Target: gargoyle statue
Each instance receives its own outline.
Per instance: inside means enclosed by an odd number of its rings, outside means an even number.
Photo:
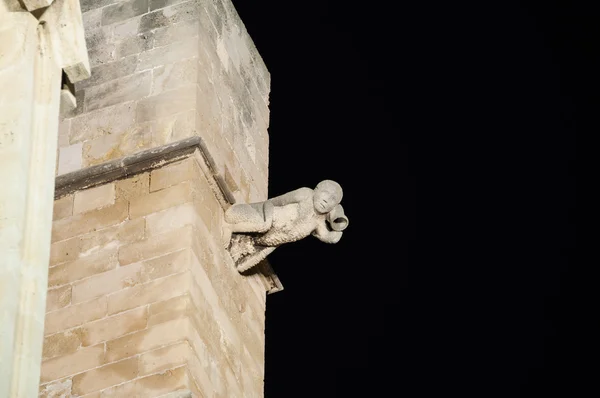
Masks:
[[[246,204],[233,204],[225,213],[225,219],[227,232],[231,237],[229,244],[229,250],[239,272],[243,272],[255,266],[277,248],[283,244],[300,240],[311,234],[322,241],[328,243],[337,243],[340,239],[349,222],[340,203],[343,195],[342,187],[333,180],[324,180],[319,183],[314,190],[306,187],[298,189],[262,202]]]

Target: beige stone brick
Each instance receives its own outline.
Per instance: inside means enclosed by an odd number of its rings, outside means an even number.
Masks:
[[[110,43],[101,44],[88,48],[88,55],[90,66],[92,69],[101,65],[115,61],[115,43],[109,42]],[[85,106],[82,104],[82,108]]]
[[[153,213],[191,201],[191,188],[189,184],[185,182],[156,192],[152,192],[148,195],[137,197],[130,200],[129,214],[132,219]],[[156,185],[162,185],[168,183],[165,181],[168,176],[162,175],[156,175],[152,171],[150,179],[150,188]],[[178,178],[174,172],[172,177],[176,179]],[[154,179],[160,180],[155,184]]]
[[[100,298],[75,305],[72,305],[58,310],[47,313],[45,319],[45,335],[47,335],[78,326],[104,317],[107,313],[107,301],[105,296]]]
[[[118,199],[122,199],[129,200],[138,196],[145,195],[149,193],[149,173],[143,173],[137,175],[133,177],[122,180],[116,182],[116,195]]]
[[[118,264],[118,243],[113,241],[114,243],[100,250],[87,255],[70,262],[60,264],[49,268],[48,283],[50,287],[62,285],[80,280],[90,276],[105,272],[115,268]],[[77,300],[76,302],[80,302],[84,300]]]
[[[41,371],[41,382],[44,383],[78,373],[88,369],[91,369],[104,364],[105,348],[103,343],[95,346],[83,348],[72,354],[67,355],[50,359],[42,362]]]
[[[126,49],[122,48],[127,44],[122,42],[117,45],[115,57],[118,60],[99,65],[91,69],[91,77],[75,84],[77,90],[82,90],[88,87],[94,86],[132,74],[136,71],[138,59],[137,53],[134,52],[127,54]]]
[[[147,325],[148,317],[148,306],[144,306],[83,325],[80,329],[83,330],[82,337],[82,345],[85,346],[95,345],[101,342],[115,339],[133,332],[145,329]]]
[[[53,220],[57,220],[71,216],[73,213],[73,195],[67,195],[63,197],[54,201],[53,214]]]
[[[139,360],[139,372],[140,376],[151,374],[174,368],[186,364],[188,358],[191,353],[189,344],[185,341],[161,348],[140,355]]]
[[[191,58],[173,64],[161,65],[153,70],[153,80],[152,95],[156,96],[158,94],[167,91],[187,86],[195,86],[197,79],[197,74],[198,62],[197,58]],[[190,93],[186,93],[186,95],[193,95],[192,107],[188,109],[195,109],[195,89]],[[176,112],[171,112],[171,114],[178,113]]]
[[[118,313],[125,310],[146,304],[164,300],[184,294],[189,290],[190,276],[189,272],[185,272],[162,278],[143,284],[119,291],[108,296],[108,309],[110,314]]]
[[[146,216],[146,232],[147,236],[151,236],[167,232],[171,230],[183,227],[187,225],[194,225],[197,219],[196,210],[192,203],[184,203],[184,204],[169,208],[165,210]]]
[[[149,310],[148,325],[149,327],[154,325],[187,316],[190,309],[190,298],[188,294],[162,301],[153,303],[149,305]]]
[[[111,205],[115,203],[115,183],[109,183],[74,193],[74,203],[73,214],[79,214]]]
[[[46,310],[47,312],[54,311],[64,307],[71,303],[71,285],[60,287],[55,289],[51,289],[47,291]]]
[[[155,394],[165,394],[179,390],[184,389],[188,386],[188,375],[186,366],[181,366],[174,369],[164,370],[163,372],[142,378],[136,381],[139,390],[142,391]]]
[[[121,223],[128,217],[128,205],[126,201],[117,202],[113,205],[89,212],[85,214],[78,214],[70,217],[55,221],[52,230],[52,242],[56,242],[97,230]]]
[[[115,361],[126,358],[177,342],[182,341],[186,338],[188,331],[188,320],[184,318],[171,321],[159,324],[151,328],[130,334],[114,340],[106,342],[106,355],[107,361]]]
[[[151,173],[151,180],[150,191],[153,192],[190,180],[194,177],[193,160],[191,159],[188,159],[170,164],[158,169],[153,170]]]
[[[168,90],[153,96],[147,97],[139,101],[136,108],[136,120],[139,122],[149,121],[187,111],[195,109],[196,95],[196,88],[194,84],[191,85]]]
[[[70,397],[71,395],[72,380],[69,378],[61,380],[58,380],[45,384],[40,385],[39,392],[39,398],[49,398],[66,397]]]
[[[170,25],[154,30],[155,37],[154,46],[156,47],[160,47],[168,45],[177,41],[188,39],[199,35],[201,30],[200,25],[198,20],[192,20]]]
[[[140,54],[137,69],[139,71],[147,71],[158,66],[170,64],[186,59],[196,57],[198,53],[198,37],[194,37],[162,47],[155,48]]]
[[[124,359],[125,360],[105,365],[74,376],[72,389],[73,393],[82,395],[107,388],[136,378],[138,373],[138,363],[137,358]]]
[[[42,359],[47,359],[59,356],[62,356],[73,353],[79,348],[82,342],[84,331],[80,328],[76,328],[46,336],[43,343],[43,350]]]
[[[145,219],[141,218],[134,220],[128,220],[115,226],[106,228],[62,241],[56,242],[51,245],[50,266],[52,266],[80,258],[84,258],[92,255],[97,252],[140,240],[144,238],[145,228]]]
[[[178,390],[182,390],[187,386],[185,372],[178,369],[169,369],[162,373],[141,378],[113,387],[103,390],[100,398],[115,398],[130,397],[141,398],[152,397],[171,398],[177,398],[178,395],[172,396],[163,394]],[[190,395],[180,395],[180,397],[187,397]]]
[[[72,123],[70,133],[70,143],[76,143],[92,140],[105,135],[120,135],[131,129],[134,124],[135,112],[135,103],[131,101],[86,113],[72,119]]]
[[[192,227],[187,226],[162,234],[153,236],[141,241],[127,245],[121,247],[119,251],[119,261],[122,266],[135,262],[160,256],[172,252],[187,248],[191,246]]]
[[[143,71],[99,85],[87,88],[85,96],[85,106],[87,111],[98,109],[125,102],[138,99],[147,96],[150,92],[152,75],[151,71]],[[144,53],[145,55],[151,51]]]
[[[86,141],[83,146],[83,166],[86,167],[102,163],[128,155],[150,147],[152,140],[152,125],[148,123],[143,123],[135,125],[128,130],[119,135],[114,134],[102,136],[90,141]]]
[[[82,145],[83,144],[80,143],[60,148],[59,151],[58,170],[57,174],[61,175],[65,174],[81,169],[82,165]]]
[[[131,18],[148,12],[148,0],[127,0],[125,1],[121,1],[115,4],[110,5],[102,9],[102,25],[108,25],[126,20]]]
[[[196,124],[196,113],[194,109],[193,111],[184,112],[158,119],[152,122],[152,146],[159,146],[163,145],[197,135]]]
[[[103,296],[166,276],[181,272],[188,268],[188,254],[180,251],[161,256],[154,259],[119,267],[107,272],[102,273],[73,284],[73,303],[76,303],[89,300],[96,297]]]
[[[143,16],[140,24],[139,31],[142,32],[170,25],[189,20],[197,19],[200,12],[200,8],[197,1],[188,1],[183,3],[173,5],[165,8],[159,9]]]

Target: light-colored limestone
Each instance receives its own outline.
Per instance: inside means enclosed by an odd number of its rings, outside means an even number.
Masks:
[[[76,192],[74,196],[74,203],[73,214],[79,214],[111,205],[115,203],[115,183],[111,183],[82,191]]]
[[[138,372],[137,367],[138,362],[136,358],[130,358],[122,361],[108,364],[103,366],[74,376],[72,390],[74,394],[82,395],[110,387],[135,378]]]
[[[44,334],[48,335],[63,330],[82,325],[89,322],[102,318],[107,315],[107,301],[106,297],[99,297],[99,298],[86,302],[66,307],[46,314]]]
[[[52,242],[56,242],[97,230],[121,223],[128,217],[128,206],[127,202],[116,202],[112,205],[88,212],[84,214],[77,214],[54,222],[52,230]]]
[[[87,369],[92,369],[103,364],[105,356],[105,349],[104,344],[99,344],[95,346],[83,348],[78,350],[72,354],[53,358],[42,362],[41,373],[41,382],[44,383],[48,382],[81,372]]]

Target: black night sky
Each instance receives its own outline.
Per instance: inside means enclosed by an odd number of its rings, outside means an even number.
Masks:
[[[277,250],[268,258],[286,289],[267,300],[265,398],[298,397],[577,397],[586,377],[579,367],[579,334],[583,326],[580,305],[591,293],[580,285],[575,272],[575,149],[580,116],[591,107],[583,75],[600,52],[592,43],[591,18],[573,2],[396,2],[236,0],[235,5],[271,73],[270,172],[270,197],[304,186],[313,187],[322,179],[334,179],[344,187],[343,205],[351,223],[338,245],[327,245],[311,237]]]

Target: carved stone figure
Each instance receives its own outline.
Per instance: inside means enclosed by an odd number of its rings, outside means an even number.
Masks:
[[[340,203],[343,195],[342,187],[333,180],[324,180],[319,183],[314,190],[309,188],[301,188],[262,202],[246,204],[234,204],[225,213],[225,221],[231,235],[229,249],[239,271],[243,272],[256,265],[279,246],[283,244],[300,240],[311,234],[325,243],[337,243],[340,239],[349,222]]]

